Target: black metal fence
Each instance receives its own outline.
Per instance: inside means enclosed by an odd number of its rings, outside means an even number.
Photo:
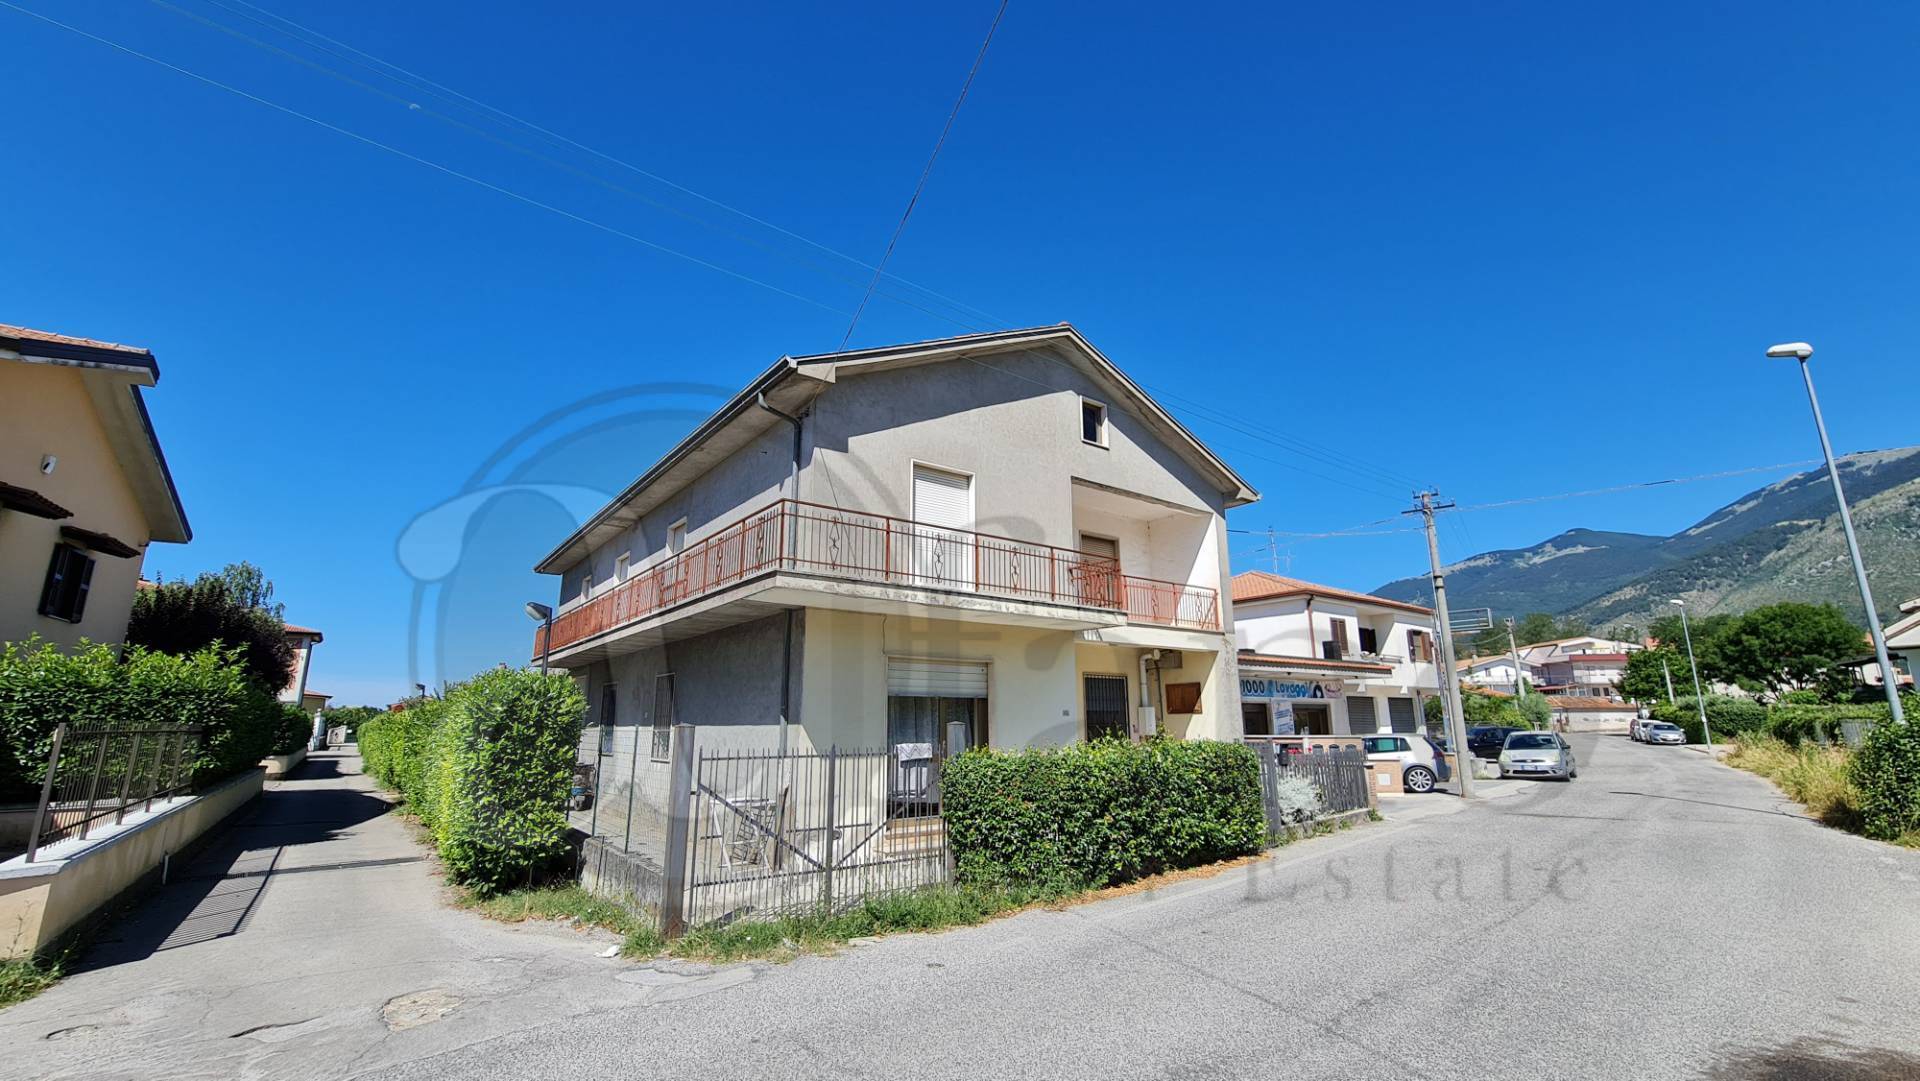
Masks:
[[[668,907],[662,918],[668,930],[756,918],[842,911],[866,899],[948,882],[951,877],[945,828],[939,812],[939,758],[904,759],[896,749],[822,752],[697,751],[691,756],[689,786],[674,785],[675,794],[686,792],[685,809],[673,808],[668,847]],[[680,890],[675,888],[674,863],[685,867]],[[675,836],[684,820],[684,842]]]
[[[30,863],[40,856],[42,849],[70,839],[85,839],[90,831],[108,822],[121,823],[129,812],[151,810],[154,804],[189,790],[202,729],[181,727],[121,728],[75,728],[62,724],[55,731],[25,858]]]
[[[1358,748],[1342,747],[1299,754],[1273,741],[1249,740],[1248,744],[1260,759],[1263,800],[1270,834],[1275,835],[1318,818],[1367,808],[1371,804],[1365,758]],[[1296,781],[1312,786],[1311,800],[1299,799],[1300,788]]]

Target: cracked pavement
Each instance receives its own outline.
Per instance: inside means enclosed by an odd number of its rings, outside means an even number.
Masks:
[[[1527,783],[1515,795],[1467,807],[1437,795],[1402,819],[1311,840],[1216,877],[940,934],[896,936],[780,966],[639,965],[597,956],[609,938],[543,925],[502,926],[441,905],[437,883],[401,824],[364,803],[371,786],[351,772],[294,781],[269,795],[227,858],[235,868],[273,867],[264,887],[171,892],[131,919],[77,977],[0,1016],[0,1077],[265,1077],[417,1079],[552,1076],[1035,1078],[1355,1077],[1592,1078],[1920,1078],[1920,935],[1920,856],[1813,824],[1765,782],[1685,749],[1645,747],[1614,736],[1579,736],[1582,777],[1571,784]]]

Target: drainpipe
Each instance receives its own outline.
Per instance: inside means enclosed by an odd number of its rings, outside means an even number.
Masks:
[[[787,608],[783,638],[782,690],[778,742],[779,753],[784,756],[788,750],[792,700],[791,695],[795,609]],[[797,502],[800,494],[799,475],[803,450],[803,431],[801,419],[777,409],[768,403],[763,392],[756,396],[756,406],[791,425],[794,433],[790,473],[791,489],[790,498]],[[792,544],[792,531],[782,530],[788,537],[788,545]]]
[[[1159,650],[1141,651],[1139,658],[1139,693],[1141,714],[1142,718],[1152,717],[1153,721],[1151,729],[1146,734],[1151,735],[1159,730],[1159,722],[1149,682],[1149,660],[1158,660],[1161,654]]]

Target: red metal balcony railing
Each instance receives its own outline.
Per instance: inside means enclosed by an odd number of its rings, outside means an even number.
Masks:
[[[554,619],[551,646],[556,650],[765,573],[789,571],[853,581],[967,592],[1001,598],[1121,611],[1132,621],[1189,629],[1219,630],[1218,597],[1214,589],[1123,574],[1118,563],[1069,549],[794,500],[779,500]],[[545,651],[546,628],[535,631],[534,656]]]

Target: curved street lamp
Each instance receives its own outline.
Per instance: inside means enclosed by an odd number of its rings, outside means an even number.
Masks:
[[[1713,744],[1705,710],[1699,675],[1690,636],[1690,627],[1688,623],[1686,607],[1683,600],[1675,599],[1669,602],[1681,608],[1681,614],[1683,622],[1683,629],[1695,691],[1696,703],[1706,745],[1711,750]]]
[[[541,670],[543,675],[548,673],[553,612],[551,607],[536,601],[530,601],[523,607],[530,619],[543,624]]]
[[[1892,667],[1845,496],[1807,362],[1814,349],[1806,342],[1793,342],[1772,346],[1766,351],[1769,358],[1797,360],[1803,376],[1813,416],[1834,492],[1858,590],[1865,609],[1869,630],[1894,723],[1904,725],[1905,719],[1899,693],[1897,675]]]

